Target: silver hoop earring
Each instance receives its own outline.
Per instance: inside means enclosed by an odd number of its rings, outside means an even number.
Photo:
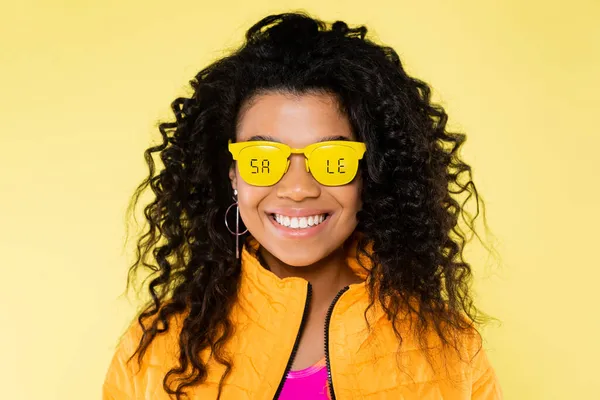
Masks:
[[[239,237],[249,231],[247,229],[243,232],[239,232],[239,208],[237,198],[237,191],[238,190],[234,189],[234,203],[229,206],[226,211],[225,216],[225,224],[230,233],[236,236],[236,259],[239,259]],[[228,214],[232,207],[236,206],[236,227],[235,232],[231,230],[228,224]]]

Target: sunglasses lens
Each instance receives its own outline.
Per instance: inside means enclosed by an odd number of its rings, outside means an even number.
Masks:
[[[337,186],[344,185],[352,181],[357,173],[359,160],[354,149],[348,146],[337,144],[333,145],[326,145],[315,149],[311,154],[309,160],[310,170],[316,180],[323,185],[328,186]]]
[[[238,166],[242,179],[250,185],[259,186],[269,186],[273,185],[279,181],[285,172],[287,165],[287,160],[283,151],[277,147],[268,145],[258,145],[244,148],[240,152],[238,159]]]

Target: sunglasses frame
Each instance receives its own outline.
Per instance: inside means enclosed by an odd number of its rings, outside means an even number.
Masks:
[[[283,151],[287,163],[286,168],[282,176],[278,181],[288,172],[290,161],[289,159],[292,154],[303,154],[305,158],[305,167],[307,172],[310,172],[314,179],[317,180],[310,170],[309,164],[309,160],[313,151],[324,146],[339,145],[352,148],[357,155],[357,160],[361,160],[366,152],[366,147],[365,143],[361,142],[341,140],[326,141],[313,143],[303,148],[293,148],[283,143],[271,141],[246,141],[233,143],[230,138],[228,142],[228,149],[232,156],[234,161],[238,161],[238,158],[241,151],[246,148],[256,146],[270,146],[275,147]],[[328,186],[343,186],[341,185],[325,185]]]

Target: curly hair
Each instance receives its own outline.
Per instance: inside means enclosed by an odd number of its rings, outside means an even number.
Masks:
[[[373,264],[369,273],[378,277],[369,284],[370,307],[379,301],[392,324],[400,345],[403,333],[395,328],[399,312],[407,308],[417,316],[413,332],[423,341],[431,327],[445,345],[458,349],[460,333],[484,322],[484,314],[475,307],[470,290],[472,275],[470,266],[462,257],[467,238],[459,225],[461,215],[471,230],[481,202],[472,179],[471,167],[460,159],[458,153],[467,136],[445,130],[448,116],[442,107],[431,102],[431,89],[426,83],[407,74],[395,50],[366,39],[366,26],[351,28],[343,21],[327,23],[300,12],[266,16],[248,30],[243,44],[229,55],[202,69],[190,82],[193,92],[192,96],[176,98],[171,105],[175,120],[158,124],[163,142],[144,151],[150,174],[136,189],[127,211],[133,210],[143,191],[150,185],[155,197],[143,210],[149,229],[137,240],[137,258],[129,270],[127,288],[140,267],[149,272],[148,292],[151,298],[136,317],[144,332],[135,353],[140,363],[147,348],[156,336],[168,331],[170,317],[185,314],[179,336],[180,364],[169,371],[163,381],[164,390],[178,399],[185,394],[185,388],[203,383],[207,376],[207,365],[199,358],[200,351],[209,349],[217,361],[226,367],[219,385],[219,395],[233,364],[224,347],[234,331],[229,314],[235,302],[241,274],[240,260],[235,257],[235,239],[226,229],[223,220],[233,194],[228,175],[232,160],[227,150],[228,139],[235,140],[236,125],[243,107],[260,93],[275,92],[298,94],[320,92],[334,95],[351,124],[357,138],[367,144],[368,151],[360,167],[363,179],[362,208],[359,212],[357,230],[363,234],[358,247],[362,254],[368,254]],[[193,373],[181,379],[174,389],[168,382],[170,377],[184,374],[191,366]],[[476,199],[477,213],[471,216],[464,205],[473,195]],[[159,154],[165,168],[156,173],[152,153]],[[468,194],[462,203],[453,197]],[[155,262],[146,261],[151,252]],[[418,307],[414,306],[411,299],[418,299]]]

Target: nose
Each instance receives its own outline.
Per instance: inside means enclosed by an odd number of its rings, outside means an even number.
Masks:
[[[290,163],[288,170],[277,184],[276,193],[279,198],[288,198],[294,201],[299,202],[307,198],[314,198],[319,197],[321,190],[320,186],[306,169],[305,158],[303,154],[292,154],[289,161]]]

